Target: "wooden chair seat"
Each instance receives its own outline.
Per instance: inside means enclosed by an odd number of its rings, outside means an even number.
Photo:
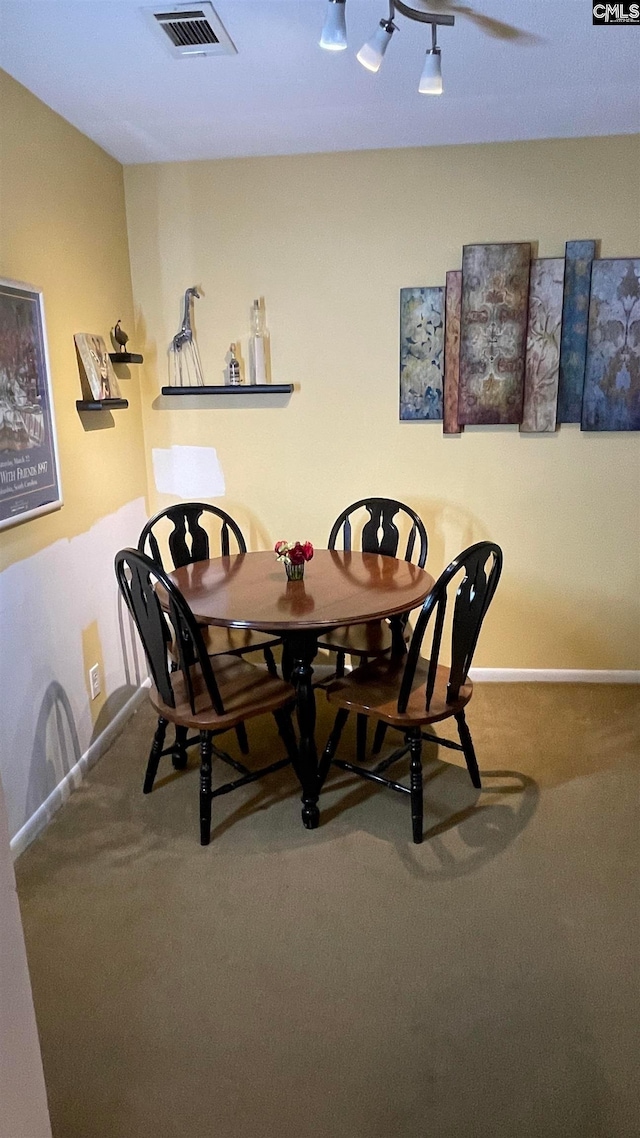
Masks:
[[[207,653],[211,656],[227,654],[244,654],[254,651],[263,651],[267,648],[275,647],[280,643],[280,639],[272,634],[265,633],[250,629],[234,628],[229,628],[208,625],[200,627]],[[178,658],[173,643],[169,649],[172,660]]]
[[[355,656],[371,657],[384,655],[390,651],[392,646],[392,637],[391,630],[386,621],[373,621],[362,624],[341,626],[322,634],[318,641],[319,647]]]
[[[199,667],[195,665],[190,672],[194,690],[194,710],[192,710],[183,673],[179,671],[173,672],[170,678],[176,706],[172,708],[164,701],[155,687],[151,688],[150,699],[159,716],[176,724],[200,731],[215,731],[229,729],[248,718],[276,710],[294,701],[295,696],[291,685],[246,662],[240,657],[229,655],[211,657],[211,664],[224,708],[224,714],[217,713],[213,707],[210,694]]]
[[[243,628],[226,628],[209,625],[202,629],[204,642],[209,655],[243,653],[248,653],[254,650],[263,650],[268,647],[274,647],[280,644],[281,640],[278,636],[256,630]]]
[[[398,713],[398,694],[405,667],[405,658],[396,659],[377,659],[342,678],[334,681],[325,689],[328,700],[343,708],[384,722],[391,726],[406,729],[434,723],[459,713],[471,699],[473,686],[469,678],[460,688],[457,698],[448,703],[447,694],[450,672],[448,667],[441,665],[437,666],[434,689],[431,697],[429,710],[426,709],[426,689],[429,661],[420,659],[417,665],[406,712]]]

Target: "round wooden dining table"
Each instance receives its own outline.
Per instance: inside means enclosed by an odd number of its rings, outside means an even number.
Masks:
[[[435,583],[430,574],[411,563],[388,556],[347,551],[316,549],[301,581],[288,581],[284,565],[276,561],[273,552],[244,553],[200,561],[178,568],[170,574],[199,623],[277,633],[283,642],[283,670],[294,686],[299,734],[299,759],[296,770],[302,789],[302,821],[309,830],[319,824],[319,799],[318,759],[315,738],[315,703],[312,664],[318,650],[318,635],[336,627],[389,618],[393,630],[394,650],[405,651],[401,615],[421,606]]]

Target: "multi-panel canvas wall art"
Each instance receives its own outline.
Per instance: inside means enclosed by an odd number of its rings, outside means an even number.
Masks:
[[[401,288],[400,299],[400,420],[441,420],[443,413],[444,297],[444,288],[440,287]]]
[[[0,529],[62,507],[62,499],[45,330],[43,297],[40,291],[17,281],[0,281]]]
[[[567,241],[564,257],[531,259],[531,245],[527,242],[463,246],[462,269],[446,272],[446,289],[438,286],[401,289],[400,320],[400,418],[406,420],[443,420],[443,434],[459,434],[465,425],[519,425],[521,432],[553,434],[560,422],[580,423],[582,431],[640,431],[640,258],[597,259],[595,240]]]
[[[445,351],[443,407],[443,434],[460,434],[461,428],[458,419],[461,302],[462,292],[462,272],[458,270],[446,272],[445,311]]]
[[[557,423],[580,422],[586,362],[588,314],[592,264],[595,256],[596,244],[594,240],[566,242],[563,311],[560,356]]]
[[[640,430],[640,259],[602,259],[593,262],[589,313],[587,358],[582,409],[582,429],[592,431]]]
[[[460,361],[458,420],[460,424],[518,424],[522,414],[531,249],[529,243],[505,243],[499,244],[465,246],[463,250]]]
[[[524,432],[553,432],[556,428],[556,421],[563,298],[564,262],[563,258],[544,258],[531,261],[528,326],[525,371],[523,415],[520,430]]]

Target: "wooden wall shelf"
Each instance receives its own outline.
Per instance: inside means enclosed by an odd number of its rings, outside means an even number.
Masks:
[[[110,360],[115,364],[141,364],[143,361],[143,355],[135,353],[124,352],[120,353],[109,353]]]
[[[186,397],[231,395],[238,396],[247,396],[259,394],[287,394],[293,392],[293,384],[257,384],[221,385],[211,386],[192,386],[186,387],[166,386],[161,388],[162,396],[188,396]]]
[[[128,401],[124,399],[113,398],[100,401],[88,400],[80,400],[76,401],[76,406],[79,411],[95,411],[119,409],[128,407]]]

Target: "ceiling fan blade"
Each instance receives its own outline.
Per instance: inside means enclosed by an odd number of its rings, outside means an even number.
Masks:
[[[455,0],[426,0],[426,7],[436,12],[441,11],[446,12],[466,18],[477,25],[485,34],[507,41],[532,44],[542,42],[541,37],[529,32],[486,15],[477,12],[469,5],[456,3]]]

